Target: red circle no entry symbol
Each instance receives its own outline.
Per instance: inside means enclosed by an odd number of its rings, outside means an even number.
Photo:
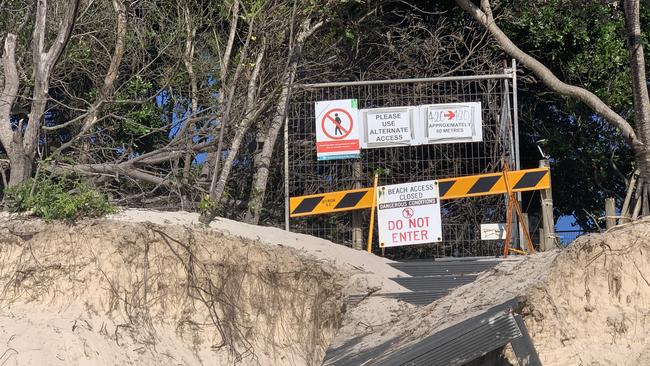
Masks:
[[[405,208],[402,212],[403,217],[407,219],[410,219],[413,215],[414,214],[412,209],[410,208]]]
[[[322,119],[321,126],[322,130],[326,136],[332,139],[337,140],[343,139],[350,135],[353,125],[353,120],[351,115],[344,109],[337,108],[327,111]],[[332,133],[328,132],[328,128],[334,132]]]

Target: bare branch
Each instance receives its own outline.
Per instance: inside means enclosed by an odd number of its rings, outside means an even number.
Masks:
[[[65,13],[62,18],[58,34],[54,42],[48,51],[45,57],[45,67],[51,71],[58,60],[69,39],[75,22],[80,0],[68,0],[68,4],[65,10]],[[41,2],[45,4],[47,0],[39,0],[39,6]],[[42,53],[42,43],[40,49]],[[43,26],[45,21],[43,19]],[[43,34],[44,36],[44,29]]]
[[[222,82],[225,79],[229,64],[236,34],[239,17],[239,0],[235,0],[233,6],[229,34],[227,43],[222,57],[221,58],[220,73]]]
[[[99,95],[97,99],[83,119],[83,124],[81,130],[71,139],[59,147],[55,153],[63,151],[70,147],[76,141],[87,133],[99,120],[98,115],[102,106],[107,100],[111,98],[114,90],[114,84],[118,74],[118,70],[124,54],[125,48],[125,39],[127,31],[127,21],[126,6],[122,0],[113,0],[113,6],[115,10],[117,18],[117,24],[115,48]]]

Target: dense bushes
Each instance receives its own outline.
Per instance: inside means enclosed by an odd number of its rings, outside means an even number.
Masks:
[[[30,212],[36,216],[49,220],[65,219],[72,220],[84,217],[97,217],[115,212],[116,208],[108,200],[106,196],[82,180],[67,176],[61,177],[44,177],[37,180],[32,179],[21,185],[5,189],[4,200],[7,209],[11,212]]]

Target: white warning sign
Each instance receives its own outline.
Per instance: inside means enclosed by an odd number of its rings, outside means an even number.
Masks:
[[[442,240],[441,219],[439,193],[437,181],[427,181],[377,187],[377,206],[379,241],[381,247],[389,247],[438,242]]]
[[[504,240],[506,237],[506,223],[490,223],[486,224],[480,224],[481,236],[481,240]]]
[[[358,158],[360,153],[360,145],[358,127],[358,112],[356,99],[343,100],[321,101],[315,103],[316,127],[316,138],[317,160],[330,160],[339,159]]]
[[[426,105],[421,107],[425,129],[427,143],[439,143],[482,141],[482,128],[481,103],[464,103],[462,104],[446,104]]]
[[[399,145],[408,145],[412,144],[413,136],[413,117],[417,115],[414,107],[402,107],[398,108],[381,108],[362,110],[364,121],[364,147],[371,148],[385,147]]]

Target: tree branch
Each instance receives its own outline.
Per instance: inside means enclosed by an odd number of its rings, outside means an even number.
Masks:
[[[45,57],[45,65],[50,72],[58,60],[69,39],[75,22],[80,0],[68,0],[68,4],[62,19],[61,24],[56,39],[48,51]],[[45,4],[45,0],[39,0],[39,4],[41,1]],[[44,29],[43,34],[44,36]]]
[[[58,153],[67,149],[76,141],[83,136],[97,123],[99,111],[104,103],[111,98],[114,90],[114,84],[118,74],[118,70],[124,54],[125,48],[125,40],[127,29],[127,19],[126,6],[122,0],[113,0],[113,6],[117,16],[116,27],[116,37],[115,48],[101,89],[98,98],[93,104],[88,112],[83,119],[82,129],[74,137],[59,147],[54,153]]]
[[[492,36],[505,52],[516,59],[535,74],[544,84],[556,93],[577,99],[589,106],[594,112],[602,116],[612,125],[617,128],[630,143],[636,151],[641,151],[645,149],[645,145],[637,136],[631,125],[623,118],[615,112],[594,94],[586,89],[565,83],[558,79],[548,68],[516,46],[508,37],[497,25],[492,17],[490,17],[470,0],[455,0],[458,5],[472,16],[489,31]],[[489,7],[489,0],[482,0],[482,5]]]
[[[172,182],[164,177],[161,177],[147,172],[137,168],[128,162],[117,164],[104,163],[102,164],[83,164],[69,165],[59,164],[46,168],[54,173],[75,172],[85,174],[107,174],[119,176],[120,175],[126,176],[134,179],[162,186],[167,186],[172,185]]]

